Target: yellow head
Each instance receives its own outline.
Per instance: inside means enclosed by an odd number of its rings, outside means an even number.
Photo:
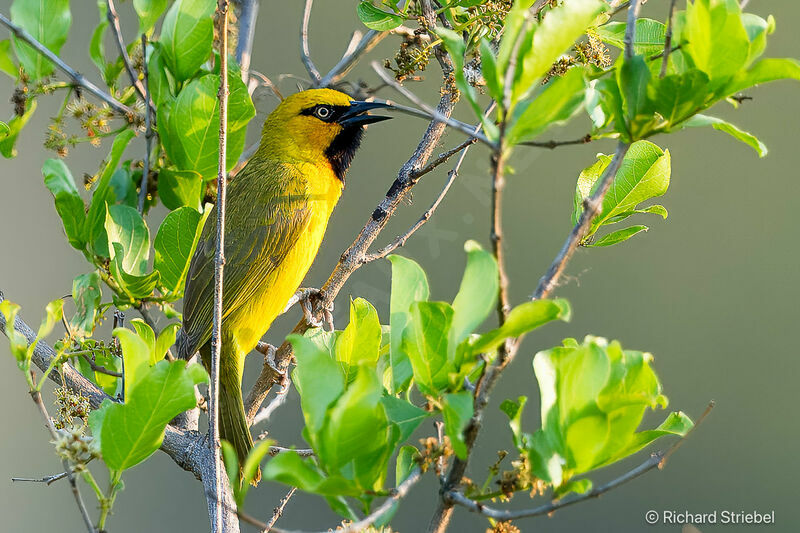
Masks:
[[[367,115],[367,110],[389,106],[379,103],[355,101],[342,92],[330,89],[311,89],[294,94],[284,99],[266,120],[263,128],[261,146],[258,151],[265,157],[283,159],[301,159],[315,164],[329,165],[337,177],[342,180],[359,145],[365,124],[384,120],[390,117]]]

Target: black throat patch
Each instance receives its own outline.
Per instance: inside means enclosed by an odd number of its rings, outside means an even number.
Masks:
[[[325,155],[329,161],[337,178],[344,183],[345,179],[345,175],[359,146],[360,146],[364,130],[363,125],[344,127],[325,151]]]

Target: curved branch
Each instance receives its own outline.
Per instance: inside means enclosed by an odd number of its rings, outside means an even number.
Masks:
[[[321,78],[319,71],[314,64],[310,56],[310,49],[309,45],[308,32],[311,10],[313,4],[313,0],[306,0],[305,3],[300,33],[301,49],[301,58],[314,86],[318,85]]]
[[[249,73],[255,32],[256,22],[258,14],[259,4],[258,0],[236,0],[239,7],[238,19],[239,31],[235,58],[241,69],[242,79],[247,86],[249,79]]]
[[[315,85],[319,87],[328,87],[338,82],[352,69],[362,56],[371,50],[382,40],[387,36],[389,32],[380,32],[373,30],[369,30],[360,40],[355,46],[349,46],[338,63]],[[354,33],[353,37],[357,37],[358,33]]]
[[[99,88],[63,61],[54,53],[38,41],[25,30],[21,27],[15,24],[2,14],[0,14],[0,23],[7,27],[15,36],[25,42],[50,61],[70,78],[74,84],[83,88],[87,91],[106,103],[113,109],[124,116],[131,122],[135,112],[130,108]]]

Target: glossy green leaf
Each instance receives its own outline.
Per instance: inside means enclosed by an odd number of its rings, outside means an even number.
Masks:
[[[131,129],[127,129],[115,136],[109,156],[97,182],[87,214],[84,236],[95,254],[104,257],[111,257],[108,245],[108,238],[105,226],[107,211],[107,205],[113,205],[117,200],[115,193],[111,185],[111,179],[118,166],[124,150],[135,136],[135,132]]]
[[[66,41],[71,23],[71,15],[69,7],[69,0],[14,0],[10,7],[11,20],[25,30],[37,41],[57,55]],[[54,69],[54,65],[34,48],[15,36],[11,37],[17,57],[28,75],[35,81],[51,74]]]
[[[622,98],[622,108],[626,118],[627,125],[625,138],[632,140],[643,138],[651,132],[655,120],[648,108],[647,91],[651,78],[651,73],[643,57],[638,55],[627,61],[623,61],[617,71],[617,81],[620,88],[620,94]]]
[[[699,127],[710,126],[719,131],[726,133],[753,148],[761,158],[766,156],[768,152],[766,145],[753,135],[720,118],[699,114],[684,122],[684,127]]]
[[[429,289],[427,277],[423,269],[415,261],[396,255],[392,255],[388,257],[392,267],[390,307],[390,341],[389,370],[391,377],[389,391],[393,393],[403,390],[413,375],[413,371],[408,356],[401,348],[401,344],[403,332],[410,320],[410,307],[414,302],[427,300],[429,296]]]
[[[648,231],[648,227],[643,225],[636,225],[609,233],[598,239],[586,245],[588,247],[606,247],[621,243],[642,232]]]
[[[149,32],[153,27],[158,19],[163,13],[167,6],[167,0],[133,0],[133,6],[139,18],[139,34]]]
[[[174,96],[173,91],[174,87],[166,66],[161,49],[160,42],[151,43],[152,49],[148,57],[149,87],[151,93],[151,97],[155,103],[159,112],[162,111],[162,103],[168,100],[173,100]],[[163,123],[159,115],[158,123]],[[164,139],[160,140],[164,143]]]
[[[42,170],[45,185],[54,197],[56,211],[61,219],[65,233],[69,242],[74,248],[81,250],[85,249],[84,231],[85,217],[85,205],[79,193],[73,177],[62,159],[47,159],[44,164]]]
[[[350,384],[355,378],[359,364],[366,364],[371,367],[375,366],[378,360],[382,333],[381,326],[376,310],[369,302],[362,298],[357,298],[350,301],[350,319],[349,323],[336,340],[334,350],[334,357],[341,365],[342,371],[345,377],[345,382]]]
[[[599,14],[608,7],[602,0],[570,0],[549,11],[547,15],[533,32],[530,45],[520,50],[520,55],[517,62],[518,66],[512,96],[512,102],[518,102],[534,88],[534,84],[550,70],[553,64],[586,30]]]
[[[636,22],[636,27],[634,47],[634,54],[651,55],[656,53],[663,52],[666,32],[666,26],[661,22],[652,19],[644,18],[639,18]],[[624,49],[624,37],[627,24],[623,22],[612,21],[600,26],[595,29],[596,33],[603,42],[620,49]]]
[[[206,209],[202,215],[192,208],[188,207],[182,207],[169,213],[160,226],[154,241],[154,269],[160,273],[161,286],[169,293],[177,297],[182,294],[191,258],[197,246],[206,219],[211,214],[211,209]]]
[[[262,479],[277,481],[304,491],[314,493],[338,497],[343,495],[348,496],[357,496],[362,492],[354,483],[338,476],[333,478],[325,478],[322,473],[310,460],[306,460],[293,453],[281,453],[268,461],[262,470]]]
[[[120,404],[105,400],[99,409],[92,412],[89,421],[94,437],[99,440],[103,460],[111,471],[121,472],[145,460],[160,447],[166,426],[172,418],[196,405],[195,385],[205,382],[208,378],[201,365],[194,364],[187,367],[185,361],[161,362],[144,370],[137,383],[126,396],[126,404]],[[128,368],[126,364],[126,378]]]
[[[292,380],[301,396],[301,405],[307,428],[311,438],[312,446],[319,445],[316,436],[322,429],[326,421],[329,407],[341,396],[345,389],[345,382],[338,363],[309,339],[298,335],[290,335],[286,338],[292,344],[297,361],[297,365],[292,374]]]
[[[508,134],[508,142],[512,145],[531,140],[546,131],[549,127],[562,124],[575,115],[580,109],[584,101],[586,83],[584,79],[584,70],[580,68],[573,68],[566,75],[556,78],[546,85],[544,90],[533,98],[518,105],[511,120],[512,125]]]
[[[445,431],[449,438],[454,452],[459,459],[466,459],[467,455],[467,448],[463,433],[467,426],[473,414],[473,402],[472,393],[465,391],[444,395],[443,415],[445,428]]]
[[[19,134],[30,119],[35,111],[38,104],[36,98],[29,98],[26,105],[26,109],[23,115],[14,115],[7,123],[8,130],[4,137],[0,138],[0,154],[6,158],[14,158],[18,154],[15,146]]]
[[[212,0],[176,0],[167,12],[163,22],[159,41],[167,65],[177,80],[182,81],[192,77],[211,55],[213,42],[213,24],[212,15],[214,11],[216,2]]]
[[[700,70],[692,69],[680,74],[669,75],[662,78],[654,78],[647,88],[647,98],[650,111],[660,114],[666,122],[668,130],[704,108],[708,97],[708,76]]]
[[[152,328],[143,320],[139,318],[135,318],[131,320],[131,324],[136,332],[140,339],[144,341],[148,348],[148,364],[151,366],[157,362],[155,357],[156,335]]]
[[[563,299],[556,299],[552,300],[537,300],[524,303],[512,309],[503,325],[479,337],[467,348],[472,354],[485,353],[495,350],[508,338],[514,338],[533,330],[553,320],[569,321],[571,316],[571,310],[567,301]]]
[[[492,99],[496,101],[502,101],[503,97],[503,85],[502,72],[498,70],[495,53],[491,45],[488,40],[484,38],[480,44],[481,64],[482,74],[486,83],[486,86]]]
[[[76,312],[70,322],[70,327],[72,332],[85,337],[91,335],[95,327],[95,322],[102,295],[100,275],[96,271],[88,274],[83,274],[74,278],[72,288],[72,296],[76,308]]]
[[[757,62],[748,69],[738,72],[722,92],[725,96],[734,94],[751,87],[764,83],[785,79],[792,79],[800,81],[800,61],[795,59],[783,58],[767,58]]]
[[[7,39],[0,41],[0,71],[2,71],[9,75],[15,82],[19,76],[19,68],[16,63],[13,54],[10,40]]]
[[[159,118],[160,128],[166,128],[167,134],[173,137],[164,146],[171,160],[182,170],[195,170],[207,180],[216,176],[217,170],[219,147],[218,135],[219,115],[217,94],[219,82],[219,76],[212,74],[208,74],[188,83],[181,91],[168,113],[168,124]],[[243,151],[247,124],[255,115],[255,110],[246,87],[239,77],[229,77],[230,91],[228,105],[228,131],[227,164],[228,170],[234,165]]]
[[[151,365],[152,361],[152,348],[154,345],[154,340],[143,336],[139,333],[143,330],[149,329],[149,326],[140,321],[141,326],[133,325],[138,331],[133,331],[123,327],[115,328],[113,334],[119,341],[122,351],[125,373],[125,377],[124,398],[128,399],[132,389],[143,379]]]
[[[186,206],[198,211],[202,203],[205,190],[205,184],[203,178],[198,172],[191,170],[162,169],[159,173],[158,182],[158,195],[166,208],[173,210]]]
[[[386,31],[391,30],[401,25],[405,21],[404,17],[392,13],[388,13],[376,7],[367,0],[363,0],[357,7],[357,13],[359,18],[364,25],[372,30],[381,31]]]
[[[499,277],[497,264],[492,254],[482,249],[476,241],[467,241],[464,248],[467,253],[467,262],[458,292],[453,302],[453,317],[451,331],[451,342],[457,345],[471,334],[489,315],[495,308],[499,284]]]
[[[403,333],[401,348],[408,356],[412,366],[414,378],[418,386],[423,393],[434,397],[438,396],[440,388],[446,386],[448,374],[453,371],[449,350],[450,346],[448,338],[453,318],[453,309],[449,304],[441,302],[423,302],[414,302],[410,308],[410,320]]]
[[[121,293],[114,293],[114,302],[117,307],[126,308],[134,304],[138,300],[151,296],[159,281],[159,275],[158,271],[154,271],[147,274],[137,275],[126,272],[122,265],[122,259],[125,253],[123,247],[118,243],[113,243],[114,255],[114,259],[109,262],[109,269],[112,276],[119,286]]]
[[[519,396],[517,401],[506,399],[501,403],[500,408],[509,418],[509,424],[514,440],[515,446],[521,450],[526,446],[526,440],[527,436],[523,434],[521,426],[521,420],[524,407],[528,399],[526,396]]]
[[[115,257],[117,248],[112,245],[118,242],[122,247],[124,255],[120,259],[122,268],[127,274],[140,275],[145,273],[150,250],[150,234],[146,223],[139,212],[134,208],[124,205],[110,205],[107,209],[105,227],[108,238],[108,247],[112,261]]]
[[[430,416],[430,413],[405,400],[390,396],[385,396],[380,398],[390,422],[397,425],[400,431],[398,441],[403,442],[407,440],[413,432],[424,420]]]

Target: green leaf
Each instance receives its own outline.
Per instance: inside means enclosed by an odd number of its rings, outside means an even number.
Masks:
[[[124,398],[129,398],[130,392],[142,379],[151,365],[152,359],[152,351],[154,344],[154,338],[143,337],[141,333],[150,329],[150,335],[153,336],[152,330],[140,320],[138,323],[134,323],[137,332],[121,327],[114,329],[113,334],[120,341],[125,372]]]
[[[83,238],[83,229],[85,222],[85,206],[69,170],[63,160],[57,159],[47,159],[44,164],[42,170],[45,185],[54,197],[56,210],[62,221],[65,233],[71,246],[79,250],[83,250],[86,244]]]
[[[162,25],[161,35],[159,40],[164,57],[171,72],[178,81],[183,81],[193,76],[198,70],[211,56],[213,36],[213,22],[212,17],[215,7],[215,0],[176,0],[167,12]]]
[[[107,233],[105,227],[107,212],[107,205],[113,205],[117,200],[115,193],[111,185],[111,180],[117,168],[123,152],[135,135],[134,129],[127,129],[115,136],[109,156],[97,182],[87,214],[84,236],[95,254],[104,257],[110,257]]]
[[[195,250],[201,234],[204,223],[212,210],[207,208],[202,215],[190,207],[182,207],[169,213],[160,226],[154,241],[154,269],[160,273],[161,286],[171,295],[178,297],[182,294],[191,258]]]
[[[768,152],[767,147],[756,137],[748,132],[744,131],[720,118],[699,114],[684,122],[683,127],[696,127],[711,126],[716,130],[721,131],[748,145],[754,149],[760,157],[766,156]]]
[[[19,76],[19,68],[15,62],[11,47],[11,41],[7,39],[0,41],[0,71],[3,71],[16,81]]]
[[[158,19],[166,9],[167,5],[167,0],[133,0],[133,6],[139,18],[139,34],[146,33],[152,29]]]
[[[398,441],[403,442],[407,440],[413,432],[424,420],[430,416],[430,413],[422,409],[407,401],[391,396],[385,396],[380,398],[390,422],[396,424],[400,431]]]
[[[781,58],[768,58],[759,61],[748,69],[738,72],[721,93],[726,96],[731,95],[756,85],[773,81],[785,79],[792,79],[800,81],[800,61],[795,59]]]
[[[414,378],[422,393],[435,397],[439,396],[439,389],[447,385],[447,375],[453,371],[448,338],[453,318],[453,309],[449,304],[441,302],[414,302],[410,309],[411,314],[409,322],[403,333],[401,348],[408,356],[412,366]]]
[[[177,334],[181,327],[181,323],[173,323],[164,327],[157,337],[152,360],[157,361],[164,359],[169,348],[175,344]]]
[[[15,147],[18,136],[21,131],[30,119],[36,109],[38,104],[36,98],[29,98],[26,105],[26,109],[23,115],[16,115],[9,120],[7,124],[8,130],[5,135],[0,141],[0,154],[9,159],[16,157],[17,151]]]
[[[205,184],[203,178],[198,172],[190,170],[162,169],[159,173],[158,182],[158,194],[164,205],[167,209],[174,210],[186,206],[198,211],[201,207],[205,189]]]
[[[136,385],[126,396],[126,404],[119,404],[106,400],[99,409],[91,413],[89,423],[95,439],[99,439],[103,460],[111,471],[121,472],[145,460],[160,447],[166,426],[172,418],[196,405],[194,386],[207,381],[207,374],[200,365],[194,364],[186,368],[186,361],[161,362],[144,370]],[[126,379],[128,369],[126,364]]]
[[[639,18],[636,22],[636,26],[634,48],[634,53],[642,55],[651,55],[659,52],[663,52],[665,39],[666,29],[666,25],[656,20],[645,18]],[[627,24],[624,22],[610,22],[596,28],[596,33],[603,42],[620,49],[625,49],[624,38]]]
[[[130,274],[123,267],[122,262],[125,252],[121,244],[117,242],[113,243],[114,259],[109,262],[109,269],[112,276],[119,286],[122,292],[114,295],[114,303],[119,307],[125,308],[135,303],[136,300],[151,296],[159,280],[159,272],[157,271],[142,275]]]
[[[2,313],[5,319],[5,325],[4,332],[9,341],[10,350],[18,363],[25,361],[28,344],[26,337],[15,329],[16,318],[20,309],[19,305],[8,300],[2,300],[0,303],[0,313]]]
[[[210,73],[190,82],[183,88],[169,111],[167,124],[159,117],[160,127],[166,129],[168,135],[173,137],[164,147],[171,160],[182,170],[195,170],[207,180],[216,176],[217,170],[219,147],[218,135],[219,115],[217,94],[220,77]],[[246,87],[239,77],[231,77],[228,107],[228,129],[227,168],[229,169],[236,163],[244,148],[246,125],[255,115],[255,110]]]
[[[505,322],[502,326],[482,335],[471,344],[468,348],[471,354],[487,353],[494,350],[498,347],[508,338],[514,338],[533,330],[553,320],[569,321],[571,314],[570,306],[566,300],[561,299],[553,300],[537,300],[524,303],[511,310]]]
[[[449,436],[453,449],[457,457],[461,459],[466,459],[467,455],[467,448],[463,433],[473,415],[473,402],[472,393],[465,391],[444,395],[443,415],[446,434]]]
[[[344,392],[345,384],[339,365],[325,352],[319,349],[317,345],[307,338],[295,334],[287,336],[287,340],[292,344],[297,361],[297,365],[292,374],[292,380],[301,396],[301,405],[307,428],[311,438],[312,447],[319,441],[315,437],[322,429],[327,417],[328,409]]]
[[[588,247],[606,247],[621,243],[627,240],[641,232],[645,232],[648,231],[648,227],[643,225],[637,225],[614,231],[604,236],[599,239],[586,245]]]
[[[497,69],[496,57],[489,41],[485,38],[480,41],[480,53],[482,74],[486,82],[486,86],[492,99],[499,102],[503,100],[503,85],[502,72]]]
[[[682,30],[682,37],[685,41],[682,45],[682,50],[690,56],[695,66],[709,75],[711,89],[715,90],[722,86],[747,63],[750,49],[750,40],[742,22],[741,13],[737,0],[698,0],[687,4],[685,25]]]
[[[364,25],[373,30],[380,31],[386,31],[391,30],[401,25],[405,21],[404,17],[391,13],[384,12],[373,5],[368,0],[363,0],[357,7],[357,13],[359,18]]]
[[[499,277],[497,264],[492,254],[482,249],[476,241],[467,241],[464,248],[467,253],[467,262],[458,292],[453,302],[453,318],[451,331],[451,342],[457,345],[471,334],[489,315],[495,307],[499,285]]]
[[[281,453],[268,461],[262,471],[262,479],[276,481],[298,488],[307,492],[333,496],[337,497],[341,495],[356,496],[361,493],[360,489],[351,481],[346,480],[338,476],[334,478],[325,478],[320,470],[309,460],[305,460],[295,453]]]
[[[101,280],[99,275],[96,271],[88,274],[82,274],[73,279],[72,295],[76,308],[76,312],[70,322],[70,327],[73,332],[85,337],[90,336],[94,330],[95,326],[95,322],[102,295],[101,284]]]
[[[680,74],[675,74],[653,79],[647,87],[647,100],[651,111],[660,114],[666,122],[667,131],[673,126],[680,123],[705,107],[708,96],[708,75],[697,69],[692,69]]]
[[[108,248],[111,253],[109,257],[113,260],[116,256],[114,243],[121,244],[124,254],[120,259],[122,269],[128,274],[141,275],[146,271],[150,248],[150,233],[145,221],[137,210],[129,206],[123,205],[112,205],[107,208],[105,227],[108,238]]]
[[[607,9],[607,4],[599,0],[571,0],[549,11],[540,24],[532,32],[532,41],[520,51],[511,102],[515,103],[521,100],[533,89],[536,82],[550,70],[553,64],[586,30],[600,13]]]
[[[516,402],[508,399],[504,400],[499,407],[509,417],[509,425],[512,431],[515,445],[518,449],[522,450],[526,444],[526,435],[522,434],[521,421],[522,413],[525,405],[528,399],[526,396],[519,396]]]
[[[626,131],[630,133],[631,140],[643,138],[652,131],[654,119],[648,109],[647,89],[651,78],[651,73],[643,57],[638,55],[627,61],[623,61],[617,72],[618,84],[621,89],[620,93],[622,97],[622,108],[628,121]]]
[[[230,447],[233,452],[233,458],[226,461],[236,460],[236,468],[231,476],[230,468],[227,472],[233,486],[235,500],[239,507],[243,506],[246,496],[257,473],[260,464],[270,451],[270,447],[275,444],[275,441],[268,439],[263,439],[256,443],[249,453],[242,468],[241,479],[240,483],[235,482],[239,479],[238,459],[234,449]]]
[[[515,109],[508,135],[508,142],[512,145],[531,140],[546,131],[549,127],[562,124],[574,116],[580,109],[584,101],[586,85],[583,68],[573,68],[566,75],[556,78],[546,85],[543,91],[531,100],[526,100]]]
[[[417,301],[426,301],[429,296],[428,280],[423,269],[415,261],[396,255],[392,255],[388,257],[392,267],[390,307],[390,361],[389,370],[391,377],[390,393],[395,394],[406,387],[413,374],[412,367],[407,355],[401,348],[403,332],[410,321],[410,306]]]
[[[166,101],[172,101],[174,97],[173,90],[173,85],[166,66],[161,49],[160,42],[151,43],[152,50],[148,58],[149,86],[151,97],[155,103],[159,113],[158,122],[163,123],[161,118],[162,104]],[[161,139],[162,145],[165,139]]]
[[[340,362],[347,384],[355,379],[358,366],[363,363],[374,367],[378,361],[382,333],[381,326],[376,310],[368,301],[362,298],[357,298],[350,301],[350,321],[346,328],[337,338],[334,349],[335,359]]]
[[[601,212],[593,221],[586,238],[594,234],[600,226],[617,221],[616,217],[635,210],[640,203],[663,194],[668,190],[671,170],[671,161],[669,151],[665,151],[649,141],[637,141],[631,146],[604,199]],[[584,170],[579,177],[574,202],[573,221],[577,221],[581,214],[583,201],[593,193],[600,177],[612,159],[608,156],[600,155],[598,162]]]
[[[69,0],[14,0],[11,5],[11,20],[25,30],[37,41],[57,55],[66,41],[71,23],[71,15],[69,7]],[[17,57],[28,75],[35,81],[47,76],[53,72],[54,66],[51,62],[29,45],[15,36],[11,37]]]
[[[352,480],[363,490],[380,490],[386,475],[386,465],[394,448],[394,443],[390,441],[389,422],[381,401],[383,388],[374,370],[366,366],[361,366],[354,381],[331,408],[322,433],[319,446],[315,451],[326,471],[340,474],[347,479]]]

